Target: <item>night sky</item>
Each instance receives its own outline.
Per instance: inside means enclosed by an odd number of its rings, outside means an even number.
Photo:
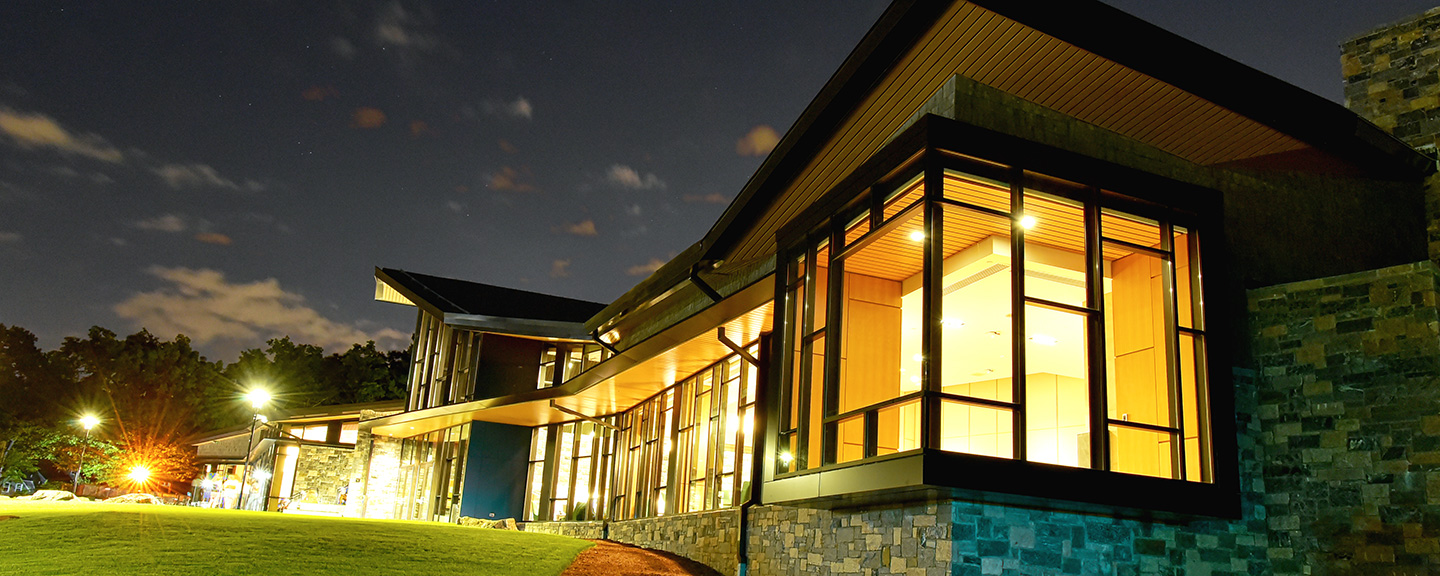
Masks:
[[[0,2],[0,323],[28,327],[47,349],[98,324],[125,335],[143,326],[165,339],[184,332],[209,358],[230,361],[238,351],[282,334],[335,351],[371,338],[385,348],[403,347],[414,325],[414,309],[373,301],[373,266],[392,267],[608,303],[705,233],[773,146],[885,8],[886,1],[848,2],[142,2]],[[1109,0],[1118,7],[1330,100],[1341,100],[1338,41],[1433,6],[1413,0],[1313,1]]]

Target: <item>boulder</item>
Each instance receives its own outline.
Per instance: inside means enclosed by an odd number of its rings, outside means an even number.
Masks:
[[[132,493],[106,499],[102,502],[116,504],[154,504],[158,505],[163,503],[158,498],[150,494],[140,493]]]
[[[76,497],[72,492],[61,490],[39,490],[27,497],[22,498],[34,501],[65,501],[72,500]]]
[[[516,522],[513,518],[498,519],[494,520],[475,518],[463,516],[459,519],[458,524],[462,526],[508,530],[518,530]]]

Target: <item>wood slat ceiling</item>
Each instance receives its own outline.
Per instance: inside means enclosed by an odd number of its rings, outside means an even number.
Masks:
[[[1197,164],[1208,165],[1309,148],[1303,142],[1178,88],[1115,63],[968,2],[956,2],[895,65],[843,123],[838,131],[736,246],[727,259],[746,260],[767,256],[772,250],[775,232],[874,154],[951,75],[960,74],[1035,103],[1148,144]]]
[[[922,259],[921,244],[911,235],[924,232],[920,212],[906,215],[906,220],[847,259],[846,272],[898,281],[902,281],[921,271]],[[1044,196],[1026,195],[1024,212],[1036,219],[1034,227],[1026,231],[1026,245],[1040,245],[1078,254],[1084,254],[1085,238],[1083,209],[1077,204]],[[947,258],[989,237],[1009,238],[1010,234],[1010,218],[947,204],[944,213],[943,254]],[[1009,190],[963,178],[957,175],[948,175],[945,180],[945,198],[1009,213]],[[1159,225],[1105,211],[1100,218],[1103,237],[1149,247],[1160,247]],[[886,221],[923,196],[923,186],[917,183],[906,189],[885,206]],[[1110,262],[1133,252],[1121,246],[1107,243],[1102,248],[1103,258]],[[847,245],[861,239],[869,229],[864,220],[846,231]]]
[[[572,396],[557,399],[557,404],[591,415],[605,415],[617,413],[631,407],[732,353],[719,339],[715,330],[709,331],[656,356],[614,377]],[[773,301],[767,303],[724,324],[727,338],[738,344],[745,345],[754,341],[764,332],[770,329],[773,316]]]

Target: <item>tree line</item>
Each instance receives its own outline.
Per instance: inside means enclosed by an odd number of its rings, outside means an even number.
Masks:
[[[124,483],[127,471],[137,464],[148,467],[154,477],[187,481],[196,471],[192,441],[207,433],[247,423],[254,412],[243,396],[252,388],[263,388],[274,397],[265,411],[404,398],[409,364],[409,351],[378,351],[373,341],[327,356],[321,347],[293,342],[287,337],[268,340],[266,349],[245,349],[233,363],[210,361],[193,349],[184,334],[166,341],[144,330],[122,337],[102,327],[92,327],[84,338],[68,337],[55,350],[40,350],[35,335],[22,327],[0,324],[0,480],[16,481],[41,472],[48,478],[69,480],[84,456],[83,477],[87,483]],[[79,422],[86,413],[101,420],[87,437]]]

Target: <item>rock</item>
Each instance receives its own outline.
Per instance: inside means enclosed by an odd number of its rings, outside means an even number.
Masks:
[[[102,502],[116,504],[154,504],[158,505],[163,503],[159,499],[152,495],[143,493],[132,493],[106,499]]]
[[[72,492],[61,490],[39,490],[27,497],[21,497],[32,501],[63,501],[72,500],[76,497]]]
[[[507,530],[518,530],[516,522],[513,518],[509,518],[493,520],[474,518],[466,516],[462,516],[457,523],[462,526],[482,528],[489,528]]]

